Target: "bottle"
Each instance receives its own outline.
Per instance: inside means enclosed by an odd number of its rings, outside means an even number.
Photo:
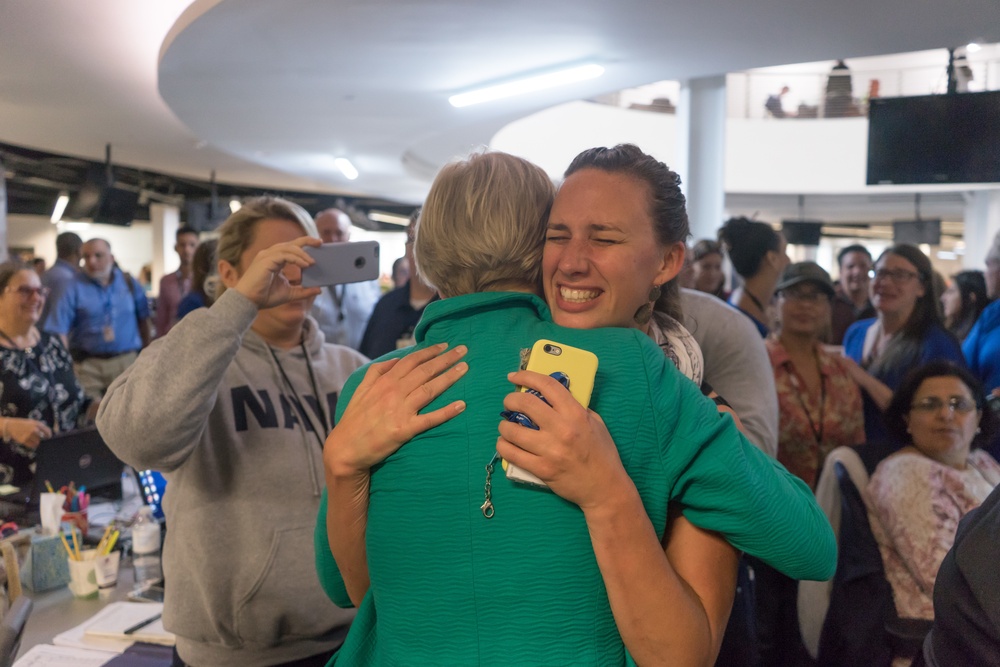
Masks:
[[[162,574],[160,552],[160,526],[153,515],[151,506],[142,506],[139,511],[138,516],[132,527],[132,539],[133,563],[135,570],[135,582],[137,586],[156,584],[162,580]]]

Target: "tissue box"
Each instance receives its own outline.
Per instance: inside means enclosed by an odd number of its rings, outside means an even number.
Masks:
[[[51,536],[35,535],[31,537],[31,543],[25,560],[21,567],[21,577],[22,583],[26,588],[35,593],[46,591],[67,585],[70,580],[70,576],[67,558],[67,553],[58,535]]]

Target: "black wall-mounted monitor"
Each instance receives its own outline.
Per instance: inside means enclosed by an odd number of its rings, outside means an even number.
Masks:
[[[792,220],[782,220],[782,232],[787,242],[796,245],[817,246],[819,245],[822,233],[822,222],[818,221]]]
[[[867,184],[991,183],[1000,181],[1000,91],[872,99],[869,108],[869,130],[867,176]]]
[[[941,219],[921,219],[917,220],[893,221],[893,244],[902,244],[902,243],[915,245],[928,244],[933,246],[940,245],[941,235]]]
[[[131,190],[108,186],[102,190],[96,210],[93,215],[93,221],[97,223],[127,226],[131,225],[136,215],[139,193]]]

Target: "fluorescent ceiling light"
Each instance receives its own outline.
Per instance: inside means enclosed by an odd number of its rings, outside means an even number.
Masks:
[[[52,223],[57,223],[61,220],[69,201],[69,195],[65,192],[61,192],[58,197],[56,202],[50,219]]]
[[[336,158],[334,162],[337,167],[346,178],[350,180],[354,180],[358,178],[359,174],[358,170],[355,167],[347,158]]]
[[[233,197],[229,202],[229,206],[231,213],[235,213],[241,209],[242,205],[238,198]]]
[[[554,87],[596,78],[602,75],[605,67],[595,64],[587,64],[539,75],[532,76],[500,84],[488,86],[451,96],[448,100],[452,106],[459,108],[475,104],[542,90]]]
[[[85,222],[67,222],[62,224],[63,231],[88,232],[91,228],[91,223]]]
[[[409,225],[409,216],[406,216],[373,210],[368,212],[368,218],[374,221],[403,226]]]

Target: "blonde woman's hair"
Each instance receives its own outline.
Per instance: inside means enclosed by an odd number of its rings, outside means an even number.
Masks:
[[[548,218],[555,192],[552,182],[541,168],[521,158],[501,152],[484,152],[445,166],[437,175],[422,209],[416,228],[414,253],[419,275],[444,297],[514,288],[539,289],[541,274],[541,260]]]
[[[228,217],[219,229],[219,234],[215,265],[220,260],[224,260],[234,267],[246,269],[240,266],[241,255],[253,244],[258,224],[265,219],[273,219],[286,220],[297,224],[303,229],[304,235],[318,238],[318,234],[314,221],[308,212],[296,203],[278,197],[262,196],[245,201],[240,209]],[[220,280],[217,292],[216,299],[226,290],[225,286]]]

